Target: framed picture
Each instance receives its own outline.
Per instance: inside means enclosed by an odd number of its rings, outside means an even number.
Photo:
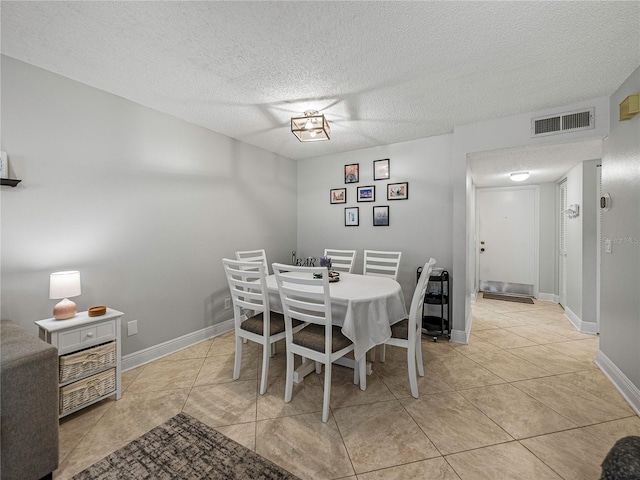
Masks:
[[[374,206],[373,209],[373,226],[389,226],[389,206]]]
[[[382,160],[377,160],[373,162],[374,168],[374,180],[384,180],[390,178],[390,159],[380,159]]]
[[[387,200],[401,200],[408,199],[408,182],[404,182],[402,183],[395,183],[387,185]]]
[[[344,172],[345,184],[354,183],[359,182],[359,164],[350,164],[344,166]]]
[[[337,204],[346,203],[346,188],[340,188],[336,189],[331,189],[330,192],[330,203],[333,204]]]
[[[357,202],[370,202],[375,201],[375,186],[365,186],[361,187],[357,187]]]
[[[359,207],[346,207],[345,210],[345,226],[359,226]]]

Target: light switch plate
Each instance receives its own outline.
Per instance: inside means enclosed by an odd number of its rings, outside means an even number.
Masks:
[[[138,333],[138,329],[137,320],[135,320],[127,322],[127,336],[131,336],[136,334]]]

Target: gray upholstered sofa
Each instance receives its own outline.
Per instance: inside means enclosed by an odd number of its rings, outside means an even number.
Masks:
[[[58,356],[57,349],[9,320],[2,320],[0,326],[0,368],[1,372],[0,393],[0,476],[2,480],[36,480],[51,475],[58,465]]]

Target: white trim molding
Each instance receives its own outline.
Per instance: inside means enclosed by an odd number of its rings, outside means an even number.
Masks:
[[[640,389],[634,385],[614,363],[599,349],[596,354],[595,363],[602,372],[608,378],[623,397],[629,404],[636,414],[640,416]]]
[[[230,319],[223,322],[191,333],[148,348],[144,349],[122,357],[122,371],[127,371],[192,346],[200,342],[220,335],[234,329],[234,320]]]
[[[572,310],[567,307],[565,307],[564,315],[579,332],[587,334],[597,334],[597,327],[596,323],[590,322],[583,322]]]
[[[539,293],[537,299],[541,301],[551,302],[557,304],[559,303],[559,296],[554,294],[548,293]]]

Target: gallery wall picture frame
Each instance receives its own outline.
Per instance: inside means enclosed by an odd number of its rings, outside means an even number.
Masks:
[[[345,184],[354,183],[359,183],[359,164],[351,164],[345,165],[344,170],[344,174]]]
[[[373,206],[373,226],[389,226],[389,206]]]
[[[375,160],[373,163],[374,177],[374,181],[381,180],[385,180],[390,178],[390,159],[382,159],[380,160]]]
[[[331,189],[330,192],[330,203],[333,204],[342,204],[346,203],[347,193],[347,189],[345,188],[339,188],[335,189]]]
[[[357,188],[357,202],[371,202],[375,201],[375,186],[362,186]]]
[[[345,207],[345,226],[359,226],[359,207]]]
[[[402,182],[400,183],[393,183],[387,185],[387,200],[404,200],[408,199],[408,182]]]

